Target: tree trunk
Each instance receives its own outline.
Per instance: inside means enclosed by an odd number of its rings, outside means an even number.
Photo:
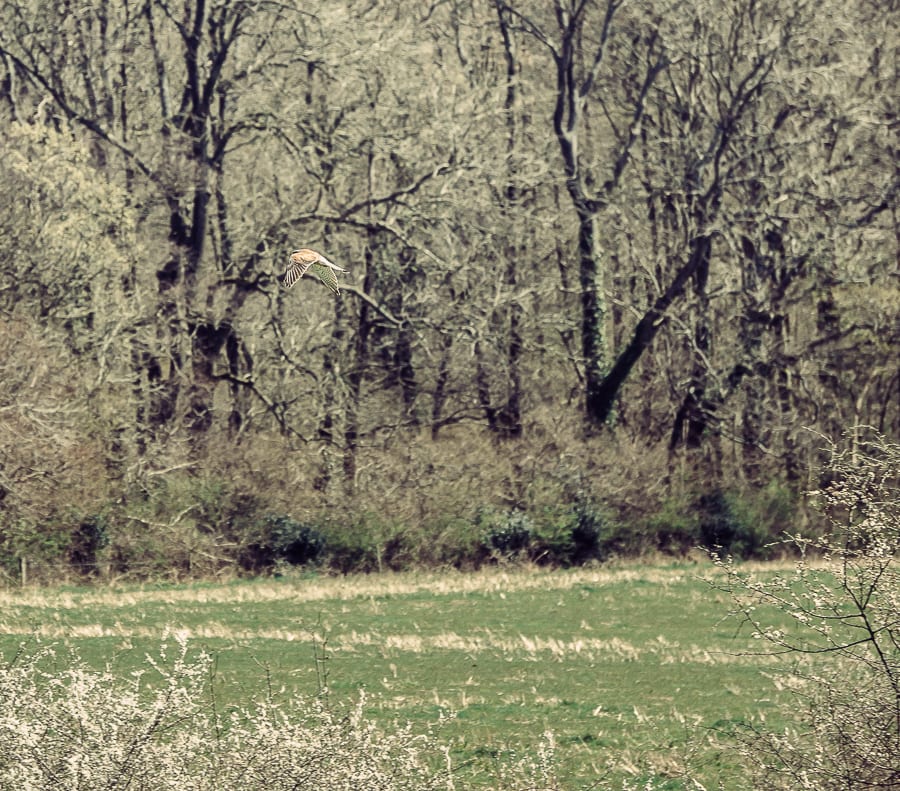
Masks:
[[[363,382],[369,366],[370,347],[369,336],[373,327],[372,313],[368,301],[358,299],[359,309],[354,337],[354,353],[352,366],[347,374],[348,393],[345,416],[343,460],[344,485],[349,495],[355,492],[357,464],[357,456],[360,428],[360,412]],[[365,271],[362,290],[367,294],[372,292],[374,284],[374,268],[372,264],[372,251],[376,244],[376,231],[369,230],[365,254]]]
[[[450,362],[453,343],[453,335],[447,331],[441,333],[440,345],[441,350],[432,398],[431,423],[431,439],[437,441],[440,429],[444,424],[443,410],[448,397],[447,391],[450,377]]]
[[[679,270],[663,294],[658,297],[636,326],[629,343],[615,361],[609,372],[603,379],[595,395],[593,407],[595,419],[598,423],[604,423],[612,412],[618,392],[643,352],[649,347],[663,323],[666,312],[675,299],[680,296],[689,280],[701,266],[708,266],[712,247],[711,237],[704,235],[693,238],[690,243],[690,253],[687,261]]]
[[[600,285],[596,249],[596,216],[590,212],[579,212],[578,252],[579,256],[579,277],[581,300],[581,348],[584,366],[586,414],[590,423],[597,428],[604,424],[611,410],[605,406],[603,387],[605,368],[605,341],[604,334],[605,308]]]

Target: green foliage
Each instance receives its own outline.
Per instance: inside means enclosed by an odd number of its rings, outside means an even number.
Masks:
[[[647,518],[623,517],[609,506],[576,492],[573,502],[560,499],[550,506],[554,493],[565,498],[567,490],[544,483],[540,500],[526,509],[503,509],[490,505],[473,508],[472,517],[431,514],[417,522],[404,518],[388,519],[356,502],[337,508],[307,507],[293,511],[273,512],[267,499],[240,481],[179,471],[132,488],[119,502],[99,503],[97,514],[85,517],[69,509],[63,514],[51,514],[40,531],[27,520],[0,534],[8,548],[7,577],[15,580],[17,559],[25,555],[35,569],[46,568],[48,573],[32,575],[32,581],[51,578],[51,571],[139,579],[201,577],[221,573],[268,573],[277,565],[316,565],[345,573],[437,567],[475,568],[498,560],[567,567],[654,552],[681,557],[700,545],[713,545],[742,558],[764,558],[772,551],[770,544],[792,519],[794,503],[789,491],[774,485],[759,492],[718,492],[700,498],[670,498]]]
[[[573,504],[541,509],[535,515],[535,536],[530,558],[535,562],[569,567],[603,560],[620,552],[618,543],[621,538],[621,529],[610,515],[607,509],[579,496]]]
[[[483,542],[483,537],[473,525],[473,521],[462,517],[438,519],[422,529],[416,549],[420,565],[427,567],[447,567],[461,569],[476,569],[484,563],[489,554]]]
[[[101,515],[94,515],[81,520],[72,532],[68,552],[69,562],[75,571],[84,575],[96,575],[98,571],[98,553],[109,544],[109,526],[106,518]]]
[[[539,508],[532,511],[497,511],[482,509],[476,518],[476,526],[485,555],[505,560],[527,560],[544,565],[575,566],[605,559],[621,550],[625,544],[624,535],[628,531],[616,525],[605,509],[587,500],[579,498],[574,504]]]
[[[683,556],[698,548],[705,548],[722,557],[730,555],[744,559],[767,559],[773,554],[773,545],[796,518],[798,497],[788,489],[774,482],[760,490],[716,488],[698,495],[685,494],[667,499],[632,531],[625,531],[625,554],[633,554],[642,549],[655,549],[667,555]]]
[[[273,543],[277,557],[292,565],[300,565],[317,561],[322,553],[325,546],[324,537],[314,528],[308,525],[301,524],[287,517],[267,517],[266,520],[272,528]]]
[[[766,539],[754,525],[748,524],[737,517],[730,498],[722,490],[716,489],[707,494],[701,495],[697,503],[700,514],[699,531],[702,544],[720,556],[733,555],[745,559],[753,555]]]
[[[604,546],[604,534],[608,529],[608,520],[604,514],[592,504],[585,502],[578,502],[574,509],[574,518],[569,535],[571,548],[569,558],[571,564],[577,564],[592,560],[600,560],[608,549]]]
[[[243,568],[257,572],[270,568],[280,561],[293,566],[318,563],[326,547],[325,537],[313,526],[300,523],[287,516],[278,516],[269,514],[256,521],[252,529],[252,534],[259,537],[256,541],[248,544],[241,550],[240,561]]]
[[[322,514],[317,527],[325,537],[325,562],[327,566],[341,573],[350,573],[354,571],[367,572],[377,571],[381,560],[386,526],[380,519],[364,512],[360,515],[346,514],[340,516],[336,515]]]
[[[701,544],[701,529],[700,524],[701,516],[695,504],[690,502],[686,497],[670,498],[663,502],[658,510],[648,517],[643,527],[643,538],[645,542],[650,543],[663,553],[683,556]]]
[[[2,567],[8,580],[18,581],[19,577],[21,559],[25,558],[30,568],[29,578],[33,581],[40,581],[47,578],[41,571],[42,567],[48,566],[55,571],[65,569],[69,542],[69,536],[72,526],[66,517],[54,514],[52,519],[39,525],[24,517],[15,517],[0,510],[0,556],[2,556]]]
[[[764,487],[746,492],[732,501],[732,509],[738,522],[743,525],[748,537],[743,546],[749,557],[766,560],[779,550],[778,543],[785,533],[793,529],[799,519],[799,509],[802,499],[799,494],[793,491],[778,481],[773,481]]]
[[[790,528],[796,507],[796,498],[787,490],[773,482],[764,489],[754,492],[725,492],[719,488],[700,496],[697,501],[699,544],[722,557],[730,555],[744,559],[754,558],[763,559],[770,556],[775,542]]]
[[[476,523],[482,533],[484,542],[489,551],[496,554],[499,558],[507,560],[526,556],[531,548],[534,535],[534,528],[528,515],[517,510],[496,513],[486,509],[479,514]]]

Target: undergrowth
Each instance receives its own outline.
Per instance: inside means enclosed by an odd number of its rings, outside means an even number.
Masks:
[[[518,561],[561,568],[649,554],[683,557],[700,547],[714,547],[718,553],[764,560],[772,555],[771,541],[787,527],[799,507],[797,497],[776,483],[759,490],[694,489],[666,498],[644,513],[628,510],[588,489],[543,481],[539,493],[518,504],[473,499],[441,513],[428,510],[416,515],[358,498],[332,502],[301,498],[297,504],[272,503],[240,483],[180,470],[142,490],[86,513],[73,508],[37,524],[11,523],[0,510],[0,576],[7,584],[142,580],[180,581],[279,573],[289,567],[348,573],[445,568],[472,570],[485,566]],[[20,564],[27,562],[27,581]]]
[[[310,700],[280,697],[275,691],[267,699],[220,707],[213,691],[215,659],[203,650],[193,650],[178,632],[164,635],[158,654],[146,656],[141,669],[124,678],[108,670],[93,671],[75,654],[50,646],[24,647],[0,667],[0,788],[4,791],[142,789],[275,791],[302,788],[325,788],[337,791],[448,791],[465,787],[464,768],[452,765],[449,750],[439,742],[440,720],[423,733],[402,722],[390,729],[381,729],[364,714],[364,694],[348,707],[332,706],[326,695]],[[551,791],[559,787],[554,774],[552,738],[547,736],[534,756],[522,757],[501,767],[502,788],[506,791]]]

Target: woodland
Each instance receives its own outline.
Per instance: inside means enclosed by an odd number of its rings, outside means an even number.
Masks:
[[[900,221],[898,213],[898,0],[91,0],[0,0],[0,578],[6,583],[88,576],[170,579],[265,571],[314,562],[340,571],[449,565],[471,567],[513,556],[566,565],[622,554],[685,553],[702,544],[745,556],[765,556],[768,542],[788,529],[817,529],[802,496],[823,483],[819,471],[828,440],[858,442],[864,425],[893,440],[900,436]],[[347,270],[337,297],[310,274],[287,292],[278,283],[292,249],[311,246]]]

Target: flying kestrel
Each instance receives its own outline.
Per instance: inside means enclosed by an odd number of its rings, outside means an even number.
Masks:
[[[314,250],[304,248],[292,251],[289,262],[281,281],[282,286],[286,289],[290,288],[305,274],[310,270],[317,275],[324,284],[337,294],[340,294],[336,273],[345,273],[349,271],[336,265]]]

